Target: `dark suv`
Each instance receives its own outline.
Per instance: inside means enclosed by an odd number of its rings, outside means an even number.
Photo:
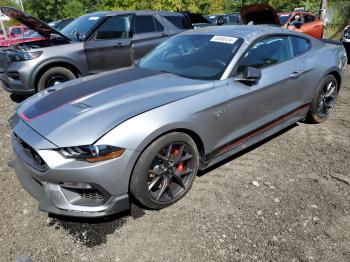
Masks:
[[[147,11],[124,11],[116,12],[112,11],[87,14],[76,19],[59,32],[45,23],[29,15],[11,7],[2,7],[0,10],[6,15],[36,31],[43,36],[42,40],[15,45],[0,51],[0,81],[5,90],[21,95],[31,94],[56,84],[84,76],[118,68],[129,66],[154,47],[169,37],[184,30],[193,28],[188,19],[182,13]]]

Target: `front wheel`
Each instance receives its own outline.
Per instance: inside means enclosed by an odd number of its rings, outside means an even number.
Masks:
[[[321,123],[325,121],[329,116],[331,110],[334,106],[336,101],[338,89],[338,83],[336,79],[333,75],[329,75],[325,77],[319,86],[316,94],[311,104],[309,112],[307,118],[308,122],[313,123]]]
[[[138,159],[131,177],[130,186],[130,193],[136,200],[146,207],[152,209],[162,209],[180,200],[190,189],[198,171],[199,161],[199,155],[197,146],[190,136],[183,133],[174,132],[161,137],[148,146]]]
[[[62,67],[54,67],[49,69],[45,72],[43,74],[40,78],[38,84],[38,91],[41,91],[45,89],[56,85],[64,82],[76,79],[76,77],[73,72],[72,73],[69,69]]]

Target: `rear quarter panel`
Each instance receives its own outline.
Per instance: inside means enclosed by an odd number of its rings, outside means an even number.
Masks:
[[[304,73],[303,78],[303,82],[306,90],[304,100],[311,102],[315,95],[317,90],[317,88],[324,77],[331,73],[337,73],[342,76],[345,68],[346,62],[346,58],[344,50],[341,45],[327,44],[322,42],[316,39],[310,39],[312,44],[312,49],[308,52],[298,57],[302,63]]]

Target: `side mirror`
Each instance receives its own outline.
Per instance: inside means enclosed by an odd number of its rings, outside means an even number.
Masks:
[[[245,67],[242,74],[238,75],[235,79],[235,81],[246,82],[255,82],[261,79],[262,73],[261,75],[261,70],[253,67],[248,67],[250,66],[246,67]]]

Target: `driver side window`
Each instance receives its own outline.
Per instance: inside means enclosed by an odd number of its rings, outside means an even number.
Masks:
[[[280,63],[291,59],[290,45],[289,42],[288,37],[282,36],[272,37],[265,38],[255,43],[245,55],[240,63],[239,72],[243,70],[247,67],[252,67],[260,69]]]
[[[95,40],[102,40],[128,38],[130,37],[130,27],[131,15],[127,15],[129,16],[116,16],[112,17],[109,19],[99,27],[95,33]]]

